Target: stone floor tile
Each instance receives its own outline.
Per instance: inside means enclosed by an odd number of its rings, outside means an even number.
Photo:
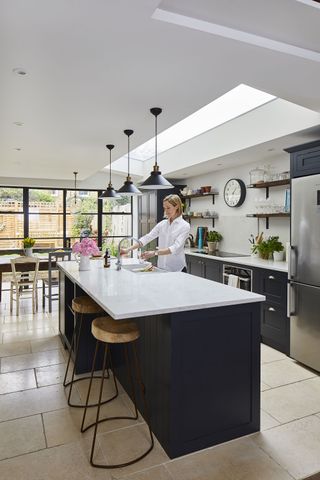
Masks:
[[[281,423],[285,423],[300,418],[320,412],[320,377],[316,377],[310,379],[268,390],[261,393],[261,408]]]
[[[160,466],[153,467],[142,471],[137,472],[131,475],[123,477],[118,476],[116,470],[113,474],[115,479],[120,478],[124,480],[173,480],[173,478],[164,465],[160,465]]]
[[[83,414],[83,409],[73,408],[67,408],[49,412],[43,414],[44,425],[48,446],[54,446],[79,440],[81,438],[92,438],[93,428],[82,434],[80,430]],[[100,418],[119,416],[132,416],[132,413],[123,400],[124,394],[108,404],[102,405],[100,413]],[[143,422],[141,417],[137,420],[112,420],[103,422],[99,425],[98,432],[99,435],[106,432],[132,426]],[[92,424],[96,418],[96,406],[87,410],[87,413],[85,426]]]
[[[55,333],[52,327],[48,327],[43,329],[38,329],[28,330],[27,332],[15,333],[5,333],[3,334],[2,343],[9,343],[27,340],[32,340],[36,339],[52,337]]]
[[[171,461],[165,465],[174,480],[292,480],[292,477],[249,438],[243,438],[202,451]]]
[[[31,345],[31,349],[32,353],[49,350],[59,349],[63,348],[63,346],[61,340],[59,336],[54,336],[46,339],[34,340],[30,341]]]
[[[270,386],[262,382],[261,381],[260,390],[263,391],[267,390],[271,388]]]
[[[50,351],[39,352],[22,355],[18,355],[11,357],[6,357],[2,359],[1,366],[1,373],[39,367],[52,365],[55,364],[64,363],[64,358],[60,351],[61,350],[48,350]]]
[[[56,447],[25,455],[0,462],[0,476],[1,480],[112,480],[111,472],[103,470],[92,468],[89,463],[88,459],[80,443],[73,443],[66,445]]]
[[[295,478],[300,479],[320,471],[320,418],[314,415],[279,426],[256,435],[253,439],[260,447]]]
[[[20,322],[18,323],[2,323],[0,326],[0,331],[2,334],[7,333],[11,333],[16,334],[14,333],[22,334],[28,332],[28,323],[26,322]]]
[[[261,344],[261,362],[262,364],[275,361],[280,360],[288,359],[290,357],[288,357],[284,354],[262,343]]]
[[[37,386],[34,372],[33,368],[28,370],[23,370],[15,372],[0,374],[0,394],[4,394],[9,393],[36,388]]]
[[[0,423],[0,460],[13,457],[46,448],[45,438],[44,436],[41,415],[35,415],[33,416],[27,417]],[[3,478],[0,473],[0,478]]]
[[[41,387],[57,384],[61,384],[63,381],[66,367],[65,363],[62,363],[43,367],[35,368],[35,372],[38,386]]]
[[[146,424],[143,424],[125,428],[106,433],[101,434],[97,437],[99,440],[99,444],[103,453],[109,464],[118,463],[122,463],[134,458],[145,451],[150,444],[150,440]],[[170,460],[155,437],[154,438],[154,448],[147,456],[138,462],[129,466],[122,468],[118,468],[114,475],[121,477],[147,468],[153,466],[159,465]]]
[[[267,413],[262,410],[261,411],[261,428],[260,426],[261,431],[268,430],[266,429],[272,428],[279,425],[279,422]]]
[[[0,395],[0,421],[4,421],[12,419],[19,418],[58,409],[65,408],[67,404],[64,388],[59,385],[54,385],[20,392],[3,395]]]
[[[31,350],[30,341],[22,341],[20,342],[4,344],[0,344],[0,357],[5,357],[24,354],[31,353]]]
[[[296,382],[310,378],[315,377],[316,373],[304,367],[289,359],[277,361],[263,364],[261,368],[261,380],[271,387],[276,387]]]

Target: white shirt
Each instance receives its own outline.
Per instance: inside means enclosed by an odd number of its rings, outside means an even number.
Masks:
[[[186,261],[184,251],[184,247],[185,241],[188,237],[190,230],[190,224],[183,219],[181,215],[171,222],[167,219],[166,219],[158,223],[150,232],[139,239],[139,240],[143,247],[153,240],[159,237],[158,246],[159,249],[164,249],[169,248],[172,254],[164,255],[159,255],[158,260],[158,267],[172,272],[181,271],[186,265]]]

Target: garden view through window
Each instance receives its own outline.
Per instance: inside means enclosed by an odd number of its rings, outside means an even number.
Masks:
[[[111,249],[111,254],[115,254],[121,237],[132,236],[132,201],[130,196],[124,196],[114,200],[104,199],[98,199],[100,192],[96,190],[82,190],[50,189],[18,187],[0,187],[0,251],[22,248],[22,240],[26,237],[31,237],[35,239],[35,249],[45,249],[69,247],[77,240],[88,236],[94,238],[100,248],[105,249],[107,245]],[[76,195],[78,209],[74,212],[73,203]]]

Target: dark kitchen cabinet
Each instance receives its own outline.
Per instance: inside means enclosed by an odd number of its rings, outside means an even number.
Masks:
[[[287,315],[287,281],[288,283],[287,273],[264,269],[255,269],[253,275],[253,291],[266,296],[266,301],[262,305],[261,330],[262,342],[286,354],[289,354],[290,342],[290,321]]]
[[[223,265],[221,261],[208,258],[209,259],[205,259],[205,278],[209,280],[211,280],[222,283],[222,269]]]
[[[309,175],[318,174],[320,173],[320,141],[314,141],[316,142],[311,142],[297,146],[286,149],[284,150],[290,154],[290,158],[291,176],[292,178]]]
[[[203,259],[199,257],[187,255],[186,257],[187,265],[187,272],[193,275],[200,277],[205,277],[205,263]]]
[[[216,281],[222,283],[222,263],[221,261],[208,258],[199,257],[191,255],[186,255],[187,269],[188,273],[210,280]]]

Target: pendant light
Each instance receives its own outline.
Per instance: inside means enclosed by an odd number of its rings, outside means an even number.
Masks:
[[[158,115],[162,113],[162,108],[155,107],[150,109],[150,112],[154,115],[155,119],[155,163],[153,167],[153,170],[150,175],[140,186],[141,189],[149,189],[153,190],[174,188],[174,186],[164,178],[161,174],[157,161],[157,119]]]
[[[73,195],[70,197],[69,198],[68,204],[70,213],[72,214],[76,214],[80,212],[82,203],[81,200],[77,194],[77,189],[76,191],[77,185],[77,176],[78,172],[73,172],[74,176],[75,176],[74,183],[74,195]]]
[[[99,197],[99,199],[108,198],[110,199],[115,198],[120,198],[120,196],[114,189],[111,182],[111,152],[115,145],[109,144],[105,146],[109,151],[109,183],[107,189],[104,191],[102,193]]]
[[[136,188],[131,179],[130,174],[130,136],[134,133],[133,130],[126,129],[128,130],[124,130],[125,135],[127,135],[128,139],[128,174],[126,180],[123,185],[118,191],[119,194],[132,195],[140,195],[142,194],[138,188]]]

